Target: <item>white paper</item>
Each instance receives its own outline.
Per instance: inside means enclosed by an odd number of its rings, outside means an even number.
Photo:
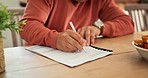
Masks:
[[[35,45],[35,46],[26,47],[26,49],[31,51],[32,52],[39,54],[51,59],[63,64],[64,64],[71,67],[77,66],[87,62],[90,61],[100,58],[104,57],[110,54],[112,54],[112,52],[109,52],[96,49],[89,46],[85,46],[83,51],[79,52],[72,52],[74,53],[69,52],[65,52],[58,50],[48,47]]]

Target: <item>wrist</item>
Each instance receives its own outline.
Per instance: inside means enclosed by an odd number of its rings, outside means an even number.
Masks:
[[[104,26],[101,20],[96,21],[93,25],[93,26],[97,27],[100,31],[99,36],[102,35],[104,27]]]
[[[105,26],[102,26],[99,28],[100,32],[99,36],[102,35],[104,27]]]
[[[100,31],[99,36],[102,35],[104,27],[104,26],[97,27],[97,26],[93,25],[94,26],[98,28]]]

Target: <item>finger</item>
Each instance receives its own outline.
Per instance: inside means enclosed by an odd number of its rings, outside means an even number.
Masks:
[[[79,43],[80,45],[84,45],[84,40],[78,33],[71,31],[73,32],[70,31],[69,33],[70,37],[71,37]]]
[[[78,29],[77,32],[78,33],[80,34],[81,29]]]
[[[82,38],[85,38],[85,28],[81,28],[83,29],[80,29],[78,33],[80,34]]]
[[[76,47],[72,44],[75,40],[69,36],[66,41],[67,41],[67,44],[64,45],[72,51],[74,51],[78,50],[77,47]]]
[[[93,30],[90,31],[90,35],[91,39],[90,37],[90,43],[91,45],[94,44],[95,38],[95,31]]]
[[[90,44],[90,29],[87,29],[85,32],[85,36],[87,43],[86,45],[89,46]]]
[[[78,49],[76,48],[72,45],[68,43],[70,42],[67,42],[71,39],[69,37],[71,36],[64,34],[62,35],[64,36],[60,36],[60,40],[59,38],[57,43],[59,43],[57,46],[58,49],[65,51],[69,51],[70,52]],[[68,46],[68,47],[67,48],[67,46]]]
[[[64,43],[63,47],[62,45],[62,50],[68,52],[74,52],[78,50],[75,50],[70,47],[71,45],[68,43]]]
[[[82,39],[83,43],[83,46],[85,46],[87,42],[84,38],[85,37],[80,36],[84,39]],[[80,33],[82,29],[78,29],[77,32],[77,33],[81,34]]]
[[[69,45],[65,45],[70,48],[74,51],[79,50],[81,51],[83,48],[84,47],[80,44],[78,43],[80,42],[78,42],[74,39],[71,37],[69,37],[68,40]]]
[[[76,52],[78,50],[74,50],[72,49],[67,45],[65,45],[65,51],[68,52]]]

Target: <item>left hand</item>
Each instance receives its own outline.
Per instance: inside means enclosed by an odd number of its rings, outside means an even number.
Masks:
[[[100,33],[100,29],[96,28],[98,27],[92,26],[84,26],[86,27],[79,28],[77,32],[85,39],[86,39],[87,43],[87,45],[91,45],[94,44],[95,37],[99,35]]]

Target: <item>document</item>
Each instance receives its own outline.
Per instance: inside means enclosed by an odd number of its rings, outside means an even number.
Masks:
[[[46,57],[53,60],[65,65],[70,66],[68,67],[73,67],[83,64],[87,62],[92,61],[96,59],[104,57],[108,55],[112,54],[112,52],[108,51],[101,50],[93,48],[94,47],[86,46],[83,48],[85,49],[80,52],[79,51],[77,52],[64,52],[60,50],[59,50],[49,47],[34,45],[35,46],[30,46],[25,48],[30,51]]]

